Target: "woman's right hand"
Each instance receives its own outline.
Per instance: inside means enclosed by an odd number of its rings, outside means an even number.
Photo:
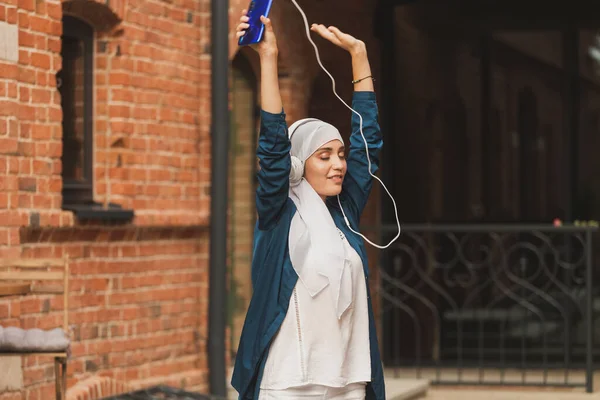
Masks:
[[[265,28],[262,40],[258,44],[250,46],[258,52],[261,57],[266,56],[276,56],[278,53],[277,43],[275,34],[273,30],[271,20],[261,15],[261,21],[265,26]],[[249,18],[247,15],[247,10],[243,10],[240,18],[240,22],[236,29],[236,36],[238,40],[244,35],[249,26],[248,22]]]

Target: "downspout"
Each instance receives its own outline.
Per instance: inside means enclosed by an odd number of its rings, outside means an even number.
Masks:
[[[212,395],[225,398],[227,393],[226,376],[226,354],[225,341],[227,301],[226,272],[228,185],[229,115],[229,89],[228,85],[229,65],[229,21],[228,14],[229,0],[211,0],[211,86],[212,90],[211,109],[211,204],[210,237],[210,262],[208,348],[208,358],[210,391]]]

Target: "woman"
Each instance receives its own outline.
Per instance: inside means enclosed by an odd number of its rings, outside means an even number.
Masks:
[[[241,399],[385,399],[383,374],[369,293],[367,257],[362,239],[348,229],[337,201],[337,195],[353,229],[358,230],[359,221],[373,183],[357,116],[352,119],[353,130],[348,158],[342,137],[335,127],[315,119],[304,119],[287,128],[279,89],[277,60],[278,48],[270,19],[262,17],[265,28],[264,39],[253,48],[259,53],[261,68],[261,126],[257,153],[260,164],[256,202],[258,221],[255,229],[252,271],[253,295],[246,318],[236,360],[232,382]],[[314,25],[310,29],[351,54],[354,80],[353,108],[363,116],[363,132],[367,141],[373,174],[377,169],[382,142],[377,117],[378,112],[365,44],[333,27]],[[246,32],[248,19],[244,10],[237,29],[238,38]]]

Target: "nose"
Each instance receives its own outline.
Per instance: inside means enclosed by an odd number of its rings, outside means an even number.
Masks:
[[[336,156],[334,157],[332,157],[332,167],[334,170],[341,171],[343,168],[343,162],[341,158],[342,157]]]

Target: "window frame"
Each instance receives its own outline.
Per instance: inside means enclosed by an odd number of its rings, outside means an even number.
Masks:
[[[84,51],[83,55],[84,63],[84,124],[83,145],[83,172],[84,180],[78,180],[65,178],[64,173],[64,168],[62,173],[63,187],[62,193],[63,199],[63,207],[70,205],[93,204],[94,178],[93,142],[94,136],[93,130],[94,124],[94,41],[95,32],[92,26],[80,19],[69,15],[64,15],[62,20],[63,26],[63,33],[61,36],[61,44],[65,37],[70,37],[81,41],[84,45]],[[63,128],[63,137],[62,141],[64,149],[64,125]],[[64,111],[63,103],[61,98],[61,107]],[[61,160],[64,160],[64,150]]]
[[[94,100],[95,94],[94,83],[95,71],[94,64],[96,51],[95,46],[95,37],[96,31],[92,25],[77,17],[67,14],[62,17],[63,32],[61,36],[61,57],[63,54],[62,49],[63,37],[70,37],[84,42],[84,104],[83,165],[83,180],[78,180],[65,178],[63,169],[61,176],[63,184],[62,195],[62,209],[73,212],[77,220],[88,221],[127,223],[132,222],[135,216],[134,211],[113,203],[101,204],[94,201]],[[62,138],[63,152],[61,159],[64,163],[64,125],[62,125],[63,134]],[[60,70],[57,74],[57,87],[60,76]],[[61,97],[61,109],[64,109],[62,95]]]

